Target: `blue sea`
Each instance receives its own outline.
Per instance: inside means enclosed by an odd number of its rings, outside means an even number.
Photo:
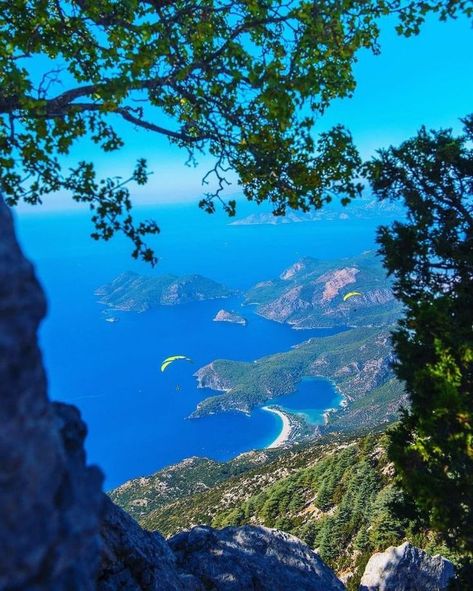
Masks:
[[[198,402],[213,393],[198,388],[193,373],[200,367],[217,358],[249,360],[284,350],[310,337],[332,334],[334,330],[297,331],[257,316],[252,307],[241,308],[241,294],[230,299],[159,308],[142,314],[118,313],[119,322],[112,324],[104,321],[103,309],[93,291],[125,270],[149,274],[170,273],[179,274],[200,273],[242,292],[257,282],[277,276],[283,269],[304,256],[328,259],[352,256],[375,247],[375,221],[347,220],[269,225],[233,226],[222,212],[210,216],[193,205],[171,205],[137,210],[140,216],[156,218],[161,228],[161,235],[153,242],[160,261],[155,270],[130,258],[130,244],[122,237],[103,244],[89,238],[92,227],[86,212],[62,213],[33,212],[17,214],[17,226],[22,246],[35,265],[49,301],[48,315],[41,328],[40,339],[48,376],[51,398],[77,404],[88,425],[87,449],[89,461],[100,465],[105,474],[105,487],[110,489],[130,478],[146,475],[189,456],[204,456],[222,460],[232,458],[242,452],[268,446],[280,433],[281,421],[276,415],[257,409],[249,416],[232,413],[191,420],[187,418]],[[315,422],[322,422],[322,411],[339,403],[339,397],[328,380],[304,380],[296,393],[276,400],[282,407],[304,413]],[[241,312],[249,321],[247,327],[211,321],[221,307]],[[159,372],[164,357],[176,354],[188,355],[194,363],[176,362],[164,373]]]

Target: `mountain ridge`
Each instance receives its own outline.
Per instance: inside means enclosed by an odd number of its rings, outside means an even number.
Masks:
[[[389,545],[399,545],[407,539],[431,553],[441,552],[445,556],[454,558],[436,536],[419,522],[397,517],[393,506],[402,500],[392,482],[394,471],[386,456],[386,439],[384,434],[351,437],[329,434],[318,442],[298,445],[278,452],[264,452],[260,462],[237,474],[233,474],[202,491],[189,495],[176,495],[175,499],[137,517],[140,524],[147,529],[157,529],[169,537],[181,530],[203,525],[215,528],[250,525],[280,529],[298,537],[316,551],[347,585],[349,591],[357,589],[367,562],[374,552],[382,551]]]
[[[392,293],[390,280],[380,262],[372,252],[365,252],[359,256],[331,261],[323,261],[310,257],[304,257],[282,271],[278,277],[258,282],[245,293],[245,305],[256,305],[256,312],[267,319],[286,324],[296,329],[301,329],[343,326],[385,326],[391,324],[399,318],[401,307]],[[360,294],[345,301],[344,295],[355,290]]]

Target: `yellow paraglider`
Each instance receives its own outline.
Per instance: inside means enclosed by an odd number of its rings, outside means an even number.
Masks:
[[[161,372],[164,372],[167,367],[172,363],[175,361],[180,360],[185,360],[191,362],[193,361],[188,357],[183,355],[174,355],[176,356],[171,356],[166,358],[162,363],[161,368]]]
[[[362,296],[362,294],[360,292],[356,291],[353,291],[349,292],[343,296],[343,300],[344,302],[354,296]]]

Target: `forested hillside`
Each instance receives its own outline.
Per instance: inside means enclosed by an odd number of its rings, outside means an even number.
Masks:
[[[349,589],[356,589],[367,560],[376,551],[385,550],[389,545],[398,544],[406,539],[430,551],[449,556],[448,552],[420,522],[414,513],[405,517],[397,516],[403,500],[393,483],[393,467],[387,460],[385,450],[385,435],[350,439],[337,437],[337,442],[294,447],[278,455],[259,458],[258,466],[248,469],[248,461],[243,473],[236,476],[231,461],[227,469],[229,477],[195,494],[185,495],[172,502],[166,502],[159,490],[154,489],[152,504],[158,508],[147,511],[142,505],[138,516],[131,492],[139,481],[133,481],[126,489],[128,493],[125,499],[118,488],[111,496],[133,512],[143,526],[152,530],[156,529],[167,535],[196,524],[207,524],[217,527],[230,525],[259,524],[289,532],[301,538],[318,551],[324,560],[349,582]],[[136,497],[150,494],[150,487],[136,489]],[[205,477],[202,463],[199,470],[194,472],[200,483]],[[193,473],[188,471],[185,490],[188,490]],[[164,470],[154,475],[154,481],[168,471]],[[232,461],[243,467],[240,459]],[[174,490],[174,495],[177,499],[180,494]]]
[[[151,512],[176,500],[206,491],[229,478],[237,476],[259,465],[266,463],[277,454],[277,450],[247,452],[228,462],[218,462],[207,458],[191,457],[176,464],[163,469],[153,475],[129,480],[112,491],[110,495],[113,501],[126,509],[128,513],[138,520]]]

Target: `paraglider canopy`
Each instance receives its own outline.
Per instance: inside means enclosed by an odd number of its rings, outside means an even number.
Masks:
[[[183,355],[175,355],[173,356],[167,357],[162,363],[161,368],[161,372],[164,372],[167,367],[174,362],[178,360],[185,360],[191,362],[193,361],[188,357]]]
[[[356,291],[353,291],[349,292],[343,296],[343,300],[344,302],[354,296],[362,296],[362,294],[360,292]]]

